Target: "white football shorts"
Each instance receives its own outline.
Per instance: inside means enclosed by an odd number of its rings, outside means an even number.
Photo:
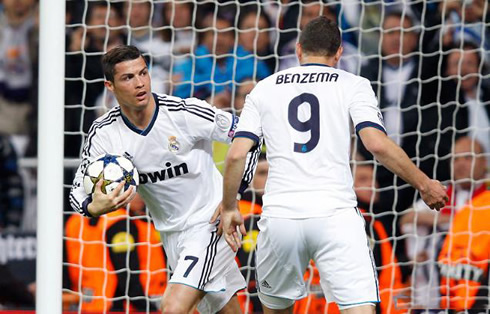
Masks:
[[[222,309],[236,292],[246,287],[246,283],[235,261],[235,254],[228,245],[223,237],[217,235],[217,224],[202,223],[183,231],[173,232],[161,232],[161,237],[167,257],[167,264],[172,273],[169,283],[176,284],[184,284],[207,293],[198,305],[199,313],[215,313]]]
[[[257,267],[257,287],[262,294],[270,296],[292,300],[297,300],[307,296],[307,288],[303,278],[304,273],[311,258],[315,263],[320,275],[320,282],[326,298],[327,302],[335,302],[343,309],[366,304],[379,302],[377,274],[373,257],[364,228],[365,220],[356,208],[337,209],[332,216],[301,219],[290,219],[271,217],[263,217],[258,221],[259,232],[256,251]],[[271,305],[280,309],[281,303]]]

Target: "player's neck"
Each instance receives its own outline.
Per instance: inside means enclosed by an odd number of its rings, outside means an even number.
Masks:
[[[323,64],[328,66],[333,67],[335,66],[337,62],[334,57],[314,56],[304,56],[301,61],[300,63],[303,64],[313,64],[311,63],[318,64]]]
[[[148,105],[143,108],[137,108],[139,109],[132,108],[125,106],[121,106],[121,109],[124,115],[133,125],[139,129],[143,130],[148,126],[151,121],[155,111],[156,104],[152,96]]]

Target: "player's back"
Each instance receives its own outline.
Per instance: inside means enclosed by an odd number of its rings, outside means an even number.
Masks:
[[[247,102],[237,132],[251,133],[264,138],[270,167],[264,198],[264,215],[295,218],[325,216],[327,211],[340,208],[353,207],[357,204],[353,189],[352,176],[349,163],[351,136],[349,120],[351,114],[355,125],[362,120],[359,103],[363,98],[377,109],[376,101],[369,82],[361,77],[325,65],[307,64],[277,73],[260,82],[247,98]],[[367,119],[376,122],[380,117]],[[371,112],[368,116],[377,115]]]

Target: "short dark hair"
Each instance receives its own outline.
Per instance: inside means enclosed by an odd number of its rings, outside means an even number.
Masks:
[[[304,52],[307,54],[322,56],[334,56],[338,50],[341,44],[341,35],[337,23],[323,16],[320,16],[307,23],[300,35],[299,42]]]
[[[135,46],[129,45],[120,45],[113,48],[104,55],[102,59],[102,64],[103,70],[106,80],[114,82],[114,69],[116,64],[126,61],[134,60],[140,58],[138,57],[143,57],[140,51]]]

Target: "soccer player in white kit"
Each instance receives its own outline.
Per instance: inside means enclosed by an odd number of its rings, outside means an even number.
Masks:
[[[350,149],[350,118],[368,150],[384,165],[419,190],[424,201],[432,208],[438,209],[444,205],[446,196],[445,188],[438,181],[430,179],[417,168],[400,148],[386,136],[376,98],[368,80],[344,71],[334,68],[342,53],[340,32],[336,24],[324,17],[319,17],[309,23],[302,32],[297,47],[297,55],[301,65],[276,73],[261,81],[247,97],[232,145],[226,159],[220,230],[234,251],[241,245],[237,228],[244,234],[243,219],[238,211],[235,196],[238,190],[248,151],[263,139],[267,147],[267,157],[270,167],[263,200],[263,213],[258,225],[260,230],[257,242],[257,285],[265,313],[291,313],[295,300],[305,297],[307,293],[303,275],[310,259],[314,260],[320,274],[322,288],[328,302],[336,302],[343,313],[374,313],[379,299],[375,266],[364,229],[364,220],[358,210],[349,163]]]
[[[83,174],[90,161],[104,153],[124,155],[133,161],[140,174],[139,192],[150,212],[156,229],[160,231],[169,267],[172,273],[162,301],[163,313],[188,313],[196,307],[203,313],[236,313],[241,311],[235,293],[247,286],[234,259],[235,254],[217,232],[217,223],[209,223],[221,200],[222,188],[222,177],[214,164],[212,156],[212,141],[230,142],[238,120],[235,116],[211,106],[205,102],[194,98],[186,99],[152,93],[147,65],[137,48],[130,46],[119,46],[109,51],[102,60],[106,80],[105,85],[115,96],[119,104],[94,122],[88,134],[82,153],[82,160],[74,180],[69,202],[75,210],[89,217],[96,217],[124,206],[130,201],[133,194],[132,187],[120,195],[123,183],[109,195],[101,193],[102,179],[97,183],[95,192],[88,196],[83,189]]]

